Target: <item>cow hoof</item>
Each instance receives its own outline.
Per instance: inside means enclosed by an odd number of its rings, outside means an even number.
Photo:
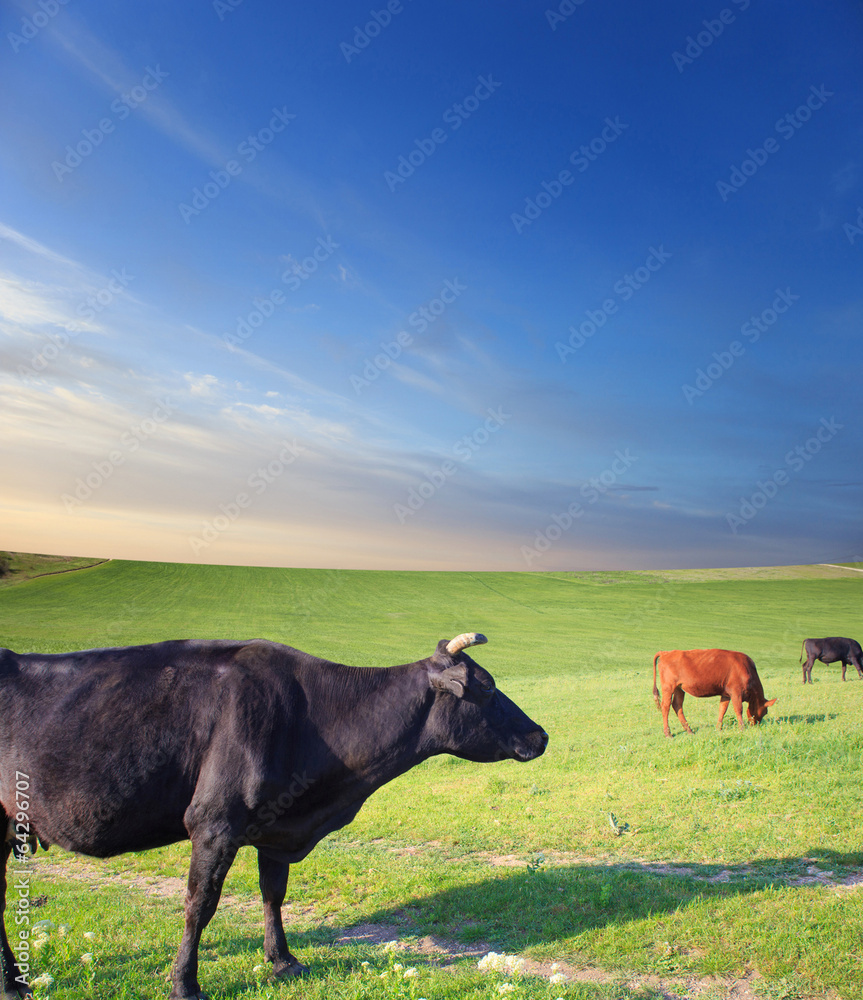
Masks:
[[[294,958],[291,963],[281,962],[273,965],[273,972],[276,977],[285,979],[305,976],[309,974],[310,968]]]
[[[32,990],[28,987],[17,987],[11,990],[5,990],[2,996],[4,1000],[22,1000],[22,998],[33,998]]]

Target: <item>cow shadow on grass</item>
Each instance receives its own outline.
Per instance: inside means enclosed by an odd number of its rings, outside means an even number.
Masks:
[[[605,865],[587,864],[548,867],[532,862],[521,869],[496,869],[490,878],[413,900],[407,906],[375,913],[368,921],[402,927],[407,934],[438,934],[467,943],[478,940],[513,951],[543,943],[552,943],[584,932],[674,912],[691,904],[756,893],[768,888],[851,885],[863,879],[863,852],[843,853],[815,849],[806,857],[765,859],[750,865],[617,863]]]
[[[475,959],[490,949],[514,953],[539,945],[554,945],[589,931],[660,917],[700,904],[715,906],[725,899],[754,894],[769,888],[848,887],[863,882],[863,851],[844,853],[814,848],[809,855],[791,858],[767,858],[753,864],[728,865],[680,863],[656,864],[640,863],[549,865],[527,860],[523,868],[490,867],[488,878],[471,876],[461,885],[424,895],[407,892],[411,901],[364,915],[361,920],[337,920],[314,927],[285,927],[291,951],[312,965],[312,975],[324,975],[333,969],[358,971],[362,960],[375,958],[374,948],[387,941],[400,939],[408,953],[400,961]],[[241,934],[227,926],[206,951],[236,953],[261,948],[261,937]],[[427,880],[428,868],[416,874],[418,886]]]

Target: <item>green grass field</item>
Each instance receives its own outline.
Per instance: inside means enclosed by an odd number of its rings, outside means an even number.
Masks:
[[[271,638],[337,661],[382,666],[427,657],[439,639],[478,630],[490,637],[475,657],[552,738],[545,756],[529,764],[476,765],[446,757],[432,759],[374,795],[352,825],[329,838],[292,872],[285,918],[291,947],[314,971],[303,983],[273,983],[264,970],[254,852],[241,851],[202,946],[201,983],[213,997],[412,998],[498,997],[501,984],[512,983],[514,997],[650,998],[667,997],[863,998],[863,688],[852,667],[843,685],[838,665],[815,664],[813,685],[804,687],[798,654],[806,636],[849,635],[860,639],[863,573],[820,567],[642,573],[433,573],[296,570],[114,562],[10,584],[0,589],[0,646],[47,652],[183,638]],[[60,998],[168,996],[166,978],[180,934],[187,844],[103,863],[52,851],[35,864],[33,894],[47,898],[35,914],[59,925],[38,950],[35,968],[55,979],[36,993]],[[685,711],[696,735],[685,738],[672,714],[673,740],[665,740],[652,696],[652,657],[659,649],[715,647],[743,650],[755,659],[767,697],[778,699],[763,727],[739,733],[731,712],[717,733],[718,699],[686,700]],[[524,974],[482,973],[476,958],[489,948],[528,959]],[[551,962],[560,963],[566,982],[549,983]],[[379,942],[398,939],[395,952]]]

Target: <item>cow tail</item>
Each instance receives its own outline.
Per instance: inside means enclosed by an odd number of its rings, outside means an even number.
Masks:
[[[803,664],[805,650],[806,652],[805,639],[804,641],[801,648],[801,653],[799,663]]]
[[[659,692],[657,687],[656,678],[657,663],[661,655],[661,652],[655,655],[653,663],[654,672],[653,673],[653,695],[657,709],[661,711],[661,702]]]

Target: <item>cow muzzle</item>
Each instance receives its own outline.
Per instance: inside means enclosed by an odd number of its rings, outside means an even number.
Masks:
[[[548,734],[542,729],[522,737],[515,737],[510,742],[509,751],[509,758],[522,762],[526,762],[536,759],[544,753],[549,741]]]

